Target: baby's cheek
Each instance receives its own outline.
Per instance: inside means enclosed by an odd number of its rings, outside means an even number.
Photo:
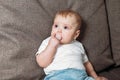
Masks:
[[[55,32],[53,31],[51,31],[51,35],[55,34]]]

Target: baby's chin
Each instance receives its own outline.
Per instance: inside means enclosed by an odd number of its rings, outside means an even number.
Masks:
[[[60,44],[69,44],[73,41],[66,41],[60,40]]]

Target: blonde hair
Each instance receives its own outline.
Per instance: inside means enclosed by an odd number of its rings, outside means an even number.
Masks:
[[[76,20],[77,25],[77,29],[80,29],[81,25],[81,18],[80,14],[72,10],[60,10],[62,11],[58,11],[56,14],[55,19],[57,15],[60,15],[64,17],[70,16],[74,16]]]

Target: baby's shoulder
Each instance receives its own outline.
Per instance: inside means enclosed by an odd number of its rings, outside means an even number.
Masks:
[[[82,43],[76,40],[72,42],[72,46],[76,47],[80,47],[78,48],[83,47]]]
[[[86,52],[85,51],[85,50],[82,43],[76,40],[73,42],[73,49],[82,53]]]

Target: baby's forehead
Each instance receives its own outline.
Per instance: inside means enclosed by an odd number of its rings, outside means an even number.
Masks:
[[[61,15],[56,15],[55,20],[58,19],[58,20],[65,19],[75,23],[77,22],[76,18],[74,16],[70,15],[65,16]]]

